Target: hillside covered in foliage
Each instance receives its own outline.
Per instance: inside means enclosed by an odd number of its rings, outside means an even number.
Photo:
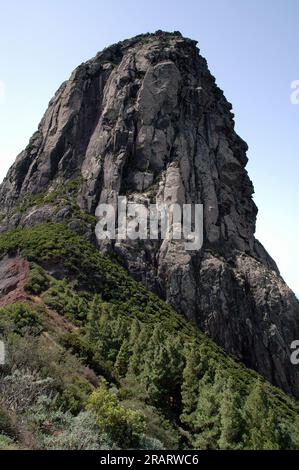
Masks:
[[[21,228],[2,234],[0,238],[0,253],[3,260],[23,259],[29,264],[22,296],[2,305],[0,312],[0,335],[6,346],[6,364],[0,367],[0,448],[61,449],[299,449],[298,405],[289,397],[223,351],[196,327],[186,320],[162,300],[131,278],[125,270],[113,260],[104,256],[81,235],[70,230],[66,224],[47,223],[30,228]]]

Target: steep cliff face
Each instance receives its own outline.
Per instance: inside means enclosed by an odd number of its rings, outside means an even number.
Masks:
[[[126,195],[128,200],[148,204],[152,202],[202,203],[204,208],[204,245],[200,251],[186,251],[182,242],[177,240],[104,242],[100,247],[103,251],[116,253],[132,275],[169,302],[178,311],[194,322],[228,352],[235,355],[248,366],[257,370],[273,383],[299,398],[299,370],[290,363],[290,343],[299,337],[299,302],[282,279],[274,262],[254,236],[257,210],[252,198],[253,187],[245,168],[247,144],[235,133],[232,107],[216,84],[196,46],[196,42],[182,37],[179,33],[157,33],[137,37],[107,48],[93,59],[78,67],[57,92],[28,146],[17,158],[0,188],[0,199],[2,210],[1,232],[17,226],[32,225],[49,220],[57,221],[68,216],[68,207],[58,211],[53,203],[38,207],[34,204],[22,212],[15,209],[23,200],[45,191],[53,194],[68,181],[82,177],[82,183],[77,199],[80,209],[94,214],[99,203],[117,203],[117,195]]]

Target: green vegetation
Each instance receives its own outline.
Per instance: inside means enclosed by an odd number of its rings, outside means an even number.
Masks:
[[[0,434],[0,450],[14,450],[14,440],[9,437],[5,435]]]
[[[26,304],[17,302],[4,308],[0,309],[1,314],[0,329],[0,333],[3,328],[7,327],[7,324],[11,325],[11,329],[15,332],[20,334],[25,331],[29,331],[32,333],[40,333],[43,327],[42,316],[43,308],[32,308]]]
[[[34,194],[28,194],[23,198],[21,202],[17,204],[15,208],[15,212],[23,214],[27,212],[30,208],[35,206],[39,207],[43,206],[47,204],[52,204],[59,205],[62,203],[66,204],[71,202],[75,203],[75,197],[78,193],[82,184],[82,176],[75,179],[68,182],[68,183],[50,191],[49,190],[42,192]]]
[[[96,217],[81,210],[78,204],[77,199],[80,193],[84,180],[82,176],[78,176],[78,177],[61,186],[56,184],[51,190],[48,189],[43,192],[32,194],[27,194],[14,208],[11,213],[0,215],[0,219],[3,219],[7,216],[18,214],[27,215],[31,209],[41,208],[46,205],[52,206],[53,210],[53,213],[58,213],[60,209],[66,209],[64,216],[66,220],[76,222],[77,226],[83,230],[87,227],[95,227],[96,223]]]
[[[110,436],[118,445],[123,447],[138,446],[141,438],[144,434],[146,430],[145,422],[145,418],[141,412],[132,410],[128,410],[120,404],[115,394],[108,391],[103,381],[98,388],[91,395],[87,404],[87,410],[94,412],[99,427]]]
[[[29,272],[29,276],[26,283],[25,289],[28,293],[33,295],[37,295],[41,293],[46,290],[49,286],[49,279],[42,268],[34,263],[31,263]]]
[[[226,354],[195,327],[186,321],[169,306],[132,279],[126,271],[96,250],[90,243],[61,224],[46,224],[32,228],[18,229],[0,236],[0,254],[20,252],[31,262],[26,291],[39,297],[38,308],[27,304],[17,304],[0,310],[0,331],[9,346],[10,361],[26,383],[26,374],[38,374],[34,381],[42,388],[28,396],[29,405],[26,413],[19,411],[37,447],[44,448],[82,448],[80,443],[85,442],[84,448],[105,448],[133,447],[146,448],[255,449],[298,449],[298,407],[292,399]],[[3,371],[8,385],[7,398],[15,388],[14,370],[9,366]],[[0,404],[8,417],[12,414],[7,399],[1,398]],[[62,320],[55,327],[48,318],[51,310]],[[63,273],[64,280],[54,279],[45,269]],[[0,434],[12,437],[0,426]]]

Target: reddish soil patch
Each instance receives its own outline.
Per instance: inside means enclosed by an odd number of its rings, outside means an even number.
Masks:
[[[27,279],[29,270],[29,265],[28,261],[18,256],[8,257],[10,256],[4,256],[0,261],[0,307],[2,307],[14,303],[18,301],[26,301],[30,299],[30,296],[25,292],[24,288],[26,284]]]

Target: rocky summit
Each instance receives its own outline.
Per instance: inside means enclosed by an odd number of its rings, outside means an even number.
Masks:
[[[257,210],[253,200],[253,186],[245,168],[247,145],[235,132],[232,106],[218,87],[194,41],[183,37],[179,32],[169,33],[159,31],[153,34],[140,35],[107,48],[77,68],[56,93],[27,147],[16,159],[0,188],[1,232],[46,223],[67,221],[70,228],[96,244],[93,227],[82,228],[78,219],[78,212],[94,215],[99,203],[117,204],[118,195],[126,195],[128,200],[145,204],[156,202],[204,204],[204,245],[198,252],[185,251],[182,240],[113,241],[102,243],[95,248],[115,257],[133,277],[196,325],[226,351],[288,393],[299,398],[299,371],[290,361],[290,344],[299,337],[299,302],[283,280],[274,261],[254,236]],[[74,202],[60,197],[58,205],[56,197],[67,184],[77,188]],[[9,262],[4,260],[0,266],[7,270]]]

